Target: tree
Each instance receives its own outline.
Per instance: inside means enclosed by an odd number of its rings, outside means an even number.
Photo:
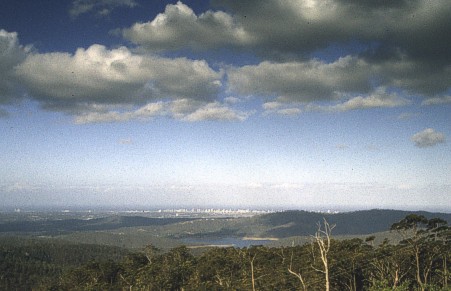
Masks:
[[[439,269],[434,265],[441,255],[443,269],[442,280],[442,286],[446,288],[448,275],[447,264],[447,259],[449,250],[448,243],[451,229],[447,226],[447,222],[438,218],[428,219],[422,215],[410,214],[400,221],[392,225],[391,229],[400,233],[404,238],[399,244],[409,246],[413,254],[415,262],[415,279],[419,288],[424,291],[427,287],[433,274],[434,270]]]
[[[410,272],[412,268],[409,256],[406,256],[405,251],[405,247],[401,246],[397,246],[389,244],[388,240],[384,240],[384,242],[375,250],[370,258],[367,270],[367,280],[369,280],[375,289],[384,287],[388,289],[396,290],[404,280]]]
[[[296,277],[299,281],[301,285],[303,290],[306,291],[307,289],[304,278],[303,277],[300,270],[298,272],[294,271],[293,266],[293,259],[294,245],[294,241],[292,244],[291,256],[290,259],[290,263],[288,268],[288,272]]]
[[[325,282],[325,290],[328,291],[330,290],[329,267],[328,254],[330,249],[331,243],[331,239],[332,231],[335,227],[335,225],[330,225],[324,217],[323,222],[324,230],[322,227],[321,223],[317,222],[317,230],[314,236],[314,241],[318,247],[323,267],[323,270],[315,269],[324,274]]]
[[[144,252],[147,259],[150,265],[151,263],[152,265],[152,260],[160,251],[160,249],[152,245],[146,245],[144,249]]]
[[[359,238],[352,238],[354,239],[341,240],[332,242],[329,264],[330,273],[335,274],[331,280],[331,288],[335,290],[349,290],[353,291],[366,289],[364,287],[367,283],[364,279],[364,269],[368,267],[367,261],[372,247],[366,244]]]
[[[123,285],[128,286],[129,290],[132,290],[135,285],[137,284],[136,280],[138,276],[137,275],[139,272],[141,270],[149,264],[147,257],[141,253],[131,253],[125,257],[122,261],[122,270],[119,275]]]
[[[391,230],[395,230],[403,236],[403,241],[400,243],[410,245],[413,251],[415,259],[416,275],[416,280],[419,287],[422,291],[425,291],[426,278],[422,277],[421,274],[420,258],[422,239],[425,233],[424,229],[428,222],[427,218],[422,215],[410,214],[400,221],[395,223],[391,226]]]
[[[243,267],[243,259],[241,253],[236,249],[232,247],[225,248],[212,248],[201,255],[198,260],[197,269],[197,277],[195,279],[198,289],[200,285],[204,289],[208,290],[227,289],[236,289],[241,288],[241,271]]]
[[[447,225],[447,221],[439,218],[434,218],[429,220],[426,229],[428,233],[427,241],[428,239],[429,250],[433,250],[432,254],[436,257],[440,257],[442,262],[441,263],[441,275],[442,279],[441,282],[443,288],[446,289],[448,288],[448,277],[449,275],[447,263],[450,251],[449,246],[449,242],[451,239],[451,227]]]
[[[256,278],[255,275],[255,265],[254,263],[257,256],[259,252],[259,246],[252,246],[247,248],[243,248],[240,252],[242,257],[249,263],[251,279],[251,286],[253,291],[255,291]]]

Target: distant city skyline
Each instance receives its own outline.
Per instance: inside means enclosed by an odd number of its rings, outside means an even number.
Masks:
[[[5,1],[0,12],[0,200],[4,207],[122,206],[265,207],[292,209],[332,208],[355,209],[377,208],[451,211],[451,53],[449,46],[451,1],[412,1],[295,0],[241,1],[220,0],[206,1],[70,0],[57,1]]]

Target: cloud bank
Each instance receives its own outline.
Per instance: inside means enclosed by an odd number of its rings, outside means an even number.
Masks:
[[[146,22],[135,23],[129,27],[119,29],[123,38],[135,44],[135,48],[123,46],[110,48],[98,43],[72,52],[58,52],[40,53],[20,44],[17,33],[0,30],[0,104],[8,104],[26,97],[37,101],[47,110],[64,112],[73,116],[76,123],[103,122],[117,122],[146,119],[162,116],[190,122],[206,120],[243,121],[252,114],[248,100],[260,100],[262,113],[290,116],[312,111],[333,112],[401,107],[412,104],[415,97],[423,105],[449,104],[451,85],[451,53],[448,47],[448,37],[451,33],[451,2],[445,0],[381,1],[331,0],[290,0],[246,1],[214,0],[214,9],[198,13],[182,2],[167,5],[164,11]],[[138,4],[132,0],[74,0],[69,12],[74,18],[87,12],[105,16],[118,7],[133,7]],[[248,64],[229,64],[227,58],[212,65],[200,56],[218,49],[257,56]],[[187,52],[193,53],[197,58],[179,57]]]

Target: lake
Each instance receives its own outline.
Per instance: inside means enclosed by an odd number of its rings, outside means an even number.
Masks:
[[[181,240],[188,245],[198,245],[219,246],[224,247],[231,246],[240,248],[247,247],[254,245],[264,245],[274,240],[271,239],[254,239],[256,238],[250,239],[234,237],[225,237],[221,238],[186,238]]]

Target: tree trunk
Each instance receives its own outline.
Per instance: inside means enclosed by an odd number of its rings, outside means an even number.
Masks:
[[[254,266],[253,261],[254,263],[255,256],[254,256],[251,261],[251,274],[252,286],[252,290],[255,291],[255,285],[254,270]]]
[[[443,272],[444,280],[443,285],[444,289],[447,289],[448,285],[448,277],[447,260],[447,256],[445,255],[443,259]]]
[[[421,278],[420,271],[420,267],[419,252],[420,252],[418,248],[416,246],[415,250],[416,268],[416,279],[420,289],[423,291],[425,291],[424,285]]]
[[[322,259],[324,269],[323,271],[325,278],[325,290],[330,291],[329,269],[328,262],[328,253],[330,249],[331,239],[331,232],[335,225],[330,225],[325,218],[323,222],[324,224],[324,230],[322,230],[320,222],[318,225],[318,229],[315,235],[315,239],[320,251],[321,261]]]

